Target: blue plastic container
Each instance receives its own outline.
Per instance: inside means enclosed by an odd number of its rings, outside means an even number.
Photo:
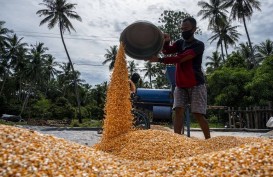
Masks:
[[[166,106],[153,106],[153,121],[158,121],[167,120],[171,121],[172,117],[172,107]]]
[[[173,98],[172,91],[169,89],[152,89],[142,88],[138,88],[136,93],[137,97],[137,101],[139,102],[154,103],[173,103]]]

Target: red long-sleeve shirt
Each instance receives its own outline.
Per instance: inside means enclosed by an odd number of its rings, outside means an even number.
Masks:
[[[168,44],[170,43],[165,43],[163,49],[163,53],[166,54],[176,54],[176,55],[168,57],[164,57],[163,63],[168,64],[176,64],[176,69],[175,76],[176,86],[180,88],[190,88],[194,86],[200,85],[205,83],[204,76],[201,68],[202,62],[202,58],[204,50],[204,43],[200,41],[195,39],[192,42],[188,43],[181,39],[177,41],[172,45]],[[189,59],[185,61],[186,58],[191,58]]]

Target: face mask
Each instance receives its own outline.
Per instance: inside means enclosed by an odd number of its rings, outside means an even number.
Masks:
[[[184,40],[187,40],[191,38],[193,34],[191,31],[193,30],[191,29],[192,30],[184,31],[182,32],[182,36]]]

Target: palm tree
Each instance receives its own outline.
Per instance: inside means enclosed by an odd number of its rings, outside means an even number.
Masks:
[[[157,68],[153,66],[151,62],[146,62],[144,65],[145,69],[140,70],[142,71],[146,71],[145,75],[144,73],[144,78],[147,77],[149,78],[150,88],[152,88],[152,76],[153,78],[156,74]]]
[[[209,19],[209,22],[208,29],[212,28],[216,25],[220,25],[226,22],[227,17],[226,13],[228,13],[228,11],[226,9],[225,5],[222,1],[218,0],[209,0],[209,3],[205,1],[200,1],[199,0],[198,5],[203,9],[199,11],[197,15],[199,16],[203,15],[202,20]]]
[[[69,3],[64,0],[43,0],[43,3],[40,3],[40,5],[46,6],[46,9],[39,10],[35,13],[37,14],[41,17],[42,16],[47,16],[40,22],[40,26],[46,23],[48,23],[48,28],[50,29],[54,28],[56,24],[58,24],[60,32],[63,45],[64,45],[65,51],[72,69],[74,76],[75,87],[76,97],[78,105],[78,112],[79,122],[82,123],[81,115],[80,102],[77,84],[76,80],[76,73],[74,69],[74,67],[68,52],[66,45],[64,41],[63,34],[66,30],[70,33],[71,29],[75,31],[76,31],[69,20],[69,18],[72,19],[79,20],[77,21],[82,21],[81,17],[74,11],[76,4]]]
[[[200,1],[199,0],[198,5],[203,9],[199,11],[197,15],[199,16],[203,15],[202,20],[207,19],[209,19],[209,22],[208,29],[216,29],[215,31],[219,33],[219,44],[216,44],[221,46],[222,56],[223,61],[224,61],[223,46],[222,41],[223,43],[223,39],[221,37],[220,30],[220,26],[224,26],[224,25],[226,22],[227,17],[226,13],[228,12],[226,9],[225,4],[220,0],[210,0],[209,3],[205,1]]]
[[[49,80],[54,79],[54,77],[58,74],[58,70],[56,68],[57,64],[58,66],[57,62],[53,61],[56,59],[50,54],[48,54],[45,61],[45,77]]]
[[[206,59],[211,61],[207,62],[206,62],[207,72],[210,72],[215,70],[221,66],[221,56],[218,51],[216,51],[212,53],[212,56],[207,56]]]
[[[250,20],[253,13],[253,10],[256,9],[260,11],[261,11],[260,6],[260,1],[256,0],[224,0],[225,2],[225,6],[227,7],[231,7],[231,13],[230,15],[233,20],[243,21],[244,26],[247,36],[248,40],[248,44],[250,47],[251,51],[251,55],[253,62],[255,62],[254,55],[254,51],[252,45],[247,28],[246,23],[246,17],[249,21]]]
[[[7,44],[6,42],[8,38],[8,37],[7,35],[12,32],[12,31],[8,29],[3,27],[5,23],[4,21],[0,21],[0,51],[4,49],[2,48]]]
[[[18,59],[18,52],[20,48],[24,48],[24,47],[28,46],[28,44],[23,42],[22,43],[23,37],[21,38],[17,38],[19,37],[15,34],[12,36],[8,36],[8,38],[6,43],[6,47],[5,58],[6,56],[10,63],[10,65],[15,66],[18,62],[17,57]]]
[[[217,49],[221,44],[223,41],[224,43],[226,55],[226,57],[228,56],[228,52],[227,51],[228,45],[236,45],[234,44],[238,41],[239,37],[241,34],[237,32],[236,28],[238,28],[238,26],[231,26],[230,21],[227,21],[223,26],[217,27],[212,28],[212,32],[215,34],[207,40],[211,40],[211,43],[216,40],[218,39],[217,44]],[[222,51],[222,58],[223,56],[223,50]],[[220,48],[222,49],[224,48]],[[219,30],[221,31],[218,31]]]
[[[217,44],[216,45],[218,50],[219,46],[221,46],[221,56],[224,63],[225,59],[224,61],[224,56],[223,41],[223,37],[221,31],[221,30],[218,26],[214,26],[216,27],[211,29],[214,34],[214,35],[209,38],[208,41],[210,41],[210,44],[216,40],[217,40]]]
[[[42,83],[45,81],[44,73],[45,63],[46,58],[48,54],[46,54],[46,50],[47,52],[48,48],[44,47],[44,43],[37,43],[39,44],[31,45],[31,47],[32,47],[28,55],[29,62],[26,68],[25,74],[28,79],[27,87],[28,87],[26,92],[27,94],[23,103],[20,114],[21,116],[23,112],[28,101],[30,95],[33,91],[35,87],[36,88]]]
[[[27,70],[27,76],[32,79],[31,80],[34,85],[43,82],[47,78],[43,77],[45,76],[44,71],[45,73],[45,63],[48,56],[49,55],[45,52],[49,49],[46,47],[44,47],[44,43],[39,43],[30,46],[32,47],[29,53],[30,64],[28,65]]]
[[[45,91],[46,95],[49,88],[49,85],[52,80],[54,80],[54,76],[55,78],[59,72],[56,68],[57,65],[58,67],[58,63],[54,61],[56,59],[50,54],[48,54],[45,59],[44,68],[45,66],[44,71],[44,76],[46,80],[46,81]]]
[[[169,84],[166,76],[166,65],[161,63],[156,63],[155,66],[155,79],[153,83],[154,83],[154,87],[157,88],[168,88],[172,85],[171,84],[170,82]]]
[[[18,63],[18,59],[17,61],[18,56],[17,55],[20,48],[23,48],[28,45],[27,44],[22,42],[23,38],[21,38],[19,39],[15,33],[13,36],[9,36],[5,44],[5,50],[3,55],[3,59],[1,64],[4,66],[4,72],[2,85],[0,91],[0,95],[1,95],[4,88],[5,82],[10,73],[10,68]]]
[[[234,46],[237,41],[238,41],[239,37],[241,34],[236,30],[239,26],[238,25],[234,26],[231,25],[231,21],[227,21],[221,29],[221,33],[224,43],[226,52],[226,56],[228,57],[228,53],[227,51],[228,45]]]
[[[21,101],[22,99],[23,93],[22,95],[23,87],[23,82],[27,79],[26,74],[27,69],[26,69],[28,65],[29,61],[27,58],[28,50],[26,47],[20,47],[17,53],[16,65],[12,68],[14,69],[14,74],[17,80],[18,85],[19,83],[19,89],[18,87],[19,93],[20,94],[15,94],[18,96],[18,100]]]
[[[272,41],[269,39],[268,38],[265,42],[261,42],[260,44],[255,47],[256,48],[257,48],[259,59],[260,57],[260,61],[258,62],[260,62],[264,59],[269,56],[272,56],[273,54],[273,41]]]
[[[59,64],[59,66],[61,70],[59,71],[58,72],[57,78],[57,82],[59,89],[62,94],[62,97],[64,97],[68,99],[69,100],[73,100],[74,97],[75,99],[75,92],[73,91],[75,87],[75,81],[74,83],[75,74],[71,71],[70,67],[72,66],[68,63],[61,63],[63,64]],[[76,80],[78,84],[79,88],[79,91],[81,91],[81,82],[84,82],[84,80],[79,79],[80,77],[80,73],[79,71],[75,71],[76,73]],[[77,105],[77,102],[76,103]]]
[[[67,91],[69,87],[69,84],[70,86],[73,79],[74,81],[74,77],[72,73],[71,72],[71,65],[68,63],[62,63],[64,64],[59,64],[59,66],[61,69],[60,73],[57,78],[58,83],[59,87],[60,88],[63,95],[62,94],[63,98],[66,94],[67,96]]]
[[[135,63],[134,60],[132,61],[128,61],[127,65],[128,63],[127,67],[129,75],[132,76],[133,74],[134,73],[138,71],[137,66],[139,65]]]
[[[249,69],[251,69],[257,66],[258,66],[258,62],[255,60],[258,58],[256,54],[255,56],[255,50],[253,51],[254,53],[254,61],[253,58],[253,54],[250,47],[248,43],[240,43],[238,48],[237,46],[236,48],[241,56],[245,61],[248,68]]]
[[[110,50],[108,49],[106,49],[106,51],[107,53],[103,56],[107,59],[103,61],[102,64],[104,65],[109,62],[110,62],[109,67],[110,72],[114,67],[115,62],[118,49],[118,46],[116,45],[112,46],[110,46]]]

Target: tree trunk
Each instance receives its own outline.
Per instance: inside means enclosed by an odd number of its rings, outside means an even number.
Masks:
[[[20,76],[19,83],[19,91],[18,100],[21,101],[22,99],[22,76]]]
[[[8,64],[7,69],[6,71],[4,70],[4,79],[3,79],[3,82],[1,87],[1,90],[0,90],[0,95],[2,95],[2,93],[4,89],[5,83],[8,76],[9,70],[10,68]],[[7,71],[7,72],[6,72]]]
[[[2,94],[6,80],[6,73],[4,73],[4,77],[3,81],[0,92],[0,95],[2,95]]]
[[[227,59],[228,55],[227,48],[226,40],[224,40],[225,47],[226,57]]]
[[[222,58],[223,62],[225,62],[224,53],[222,41],[221,39],[221,50]]]
[[[218,25],[218,30],[220,43],[221,47],[221,53],[223,62],[225,62],[224,54],[223,47],[223,43],[222,45],[223,40],[222,39],[222,35],[219,27]]]
[[[150,88],[152,88],[152,84],[151,75],[149,75],[150,84]]]
[[[31,90],[31,88],[29,88],[27,95],[23,103],[20,114],[18,115],[21,116],[25,108],[25,107],[27,104]]]
[[[254,65],[255,66],[256,66],[256,62],[254,57],[254,53],[251,41],[249,35],[246,24],[245,20],[245,16],[243,14],[243,20],[244,26],[247,36],[249,45],[251,52],[251,58]]]
[[[82,123],[81,111],[80,104],[78,89],[78,87],[76,77],[76,73],[74,69],[73,64],[70,57],[65,44],[63,36],[62,24],[60,22],[60,31],[62,42],[64,46],[66,54],[71,65],[72,71],[74,75],[74,79],[75,91],[78,107],[78,114],[77,118],[78,116],[79,123]]]

